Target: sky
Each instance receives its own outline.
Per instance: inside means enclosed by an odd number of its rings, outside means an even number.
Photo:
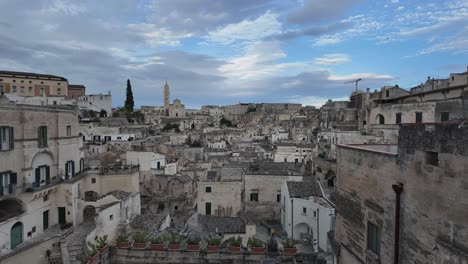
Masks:
[[[126,80],[131,80],[136,105],[163,105],[163,83],[169,82],[172,100],[178,98],[189,108],[199,108],[206,104],[225,105],[246,102],[288,102],[319,106],[328,99],[346,100],[354,89],[354,83],[344,83],[361,77],[359,88],[379,89],[383,86],[397,84],[404,89],[423,83],[428,77],[447,78],[449,73],[466,71],[468,64],[468,0],[207,0],[0,0],[0,69],[52,74],[66,77],[71,84],[84,84],[88,94],[112,92],[114,106],[124,105]]]

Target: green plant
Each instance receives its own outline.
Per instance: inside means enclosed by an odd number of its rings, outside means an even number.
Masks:
[[[101,248],[105,246],[106,245],[108,241],[107,240],[108,236],[106,235],[102,236],[104,237],[99,237],[99,235],[96,239],[96,242],[97,248]]]
[[[261,241],[255,238],[249,238],[247,244],[248,246],[253,247],[263,247],[264,245],[265,244]]]
[[[209,236],[207,240],[208,245],[212,245],[217,246],[221,244],[223,237],[224,236],[218,236],[214,237],[210,235]]]
[[[172,244],[179,244],[181,242],[182,238],[180,235],[176,234],[171,234],[169,238],[169,243]]]
[[[236,237],[231,237],[228,241],[229,245],[234,246],[240,246],[242,242],[242,239],[240,237],[234,238]]]
[[[201,240],[200,237],[196,236],[189,236],[187,242],[188,245],[197,245],[199,244]]]
[[[81,264],[85,264],[88,263],[89,260],[91,256],[89,256],[86,252],[85,254],[81,256],[77,256],[76,258],[79,262],[80,261]]]
[[[122,233],[118,235],[116,239],[117,242],[129,242],[129,236],[126,234]]]
[[[147,236],[148,235],[144,232],[138,232],[133,235],[134,242],[135,241],[137,243],[146,243],[148,241]]]
[[[285,240],[283,244],[284,246],[284,248],[291,248],[295,247],[296,241],[293,239],[288,239],[286,240]]]
[[[168,238],[164,235],[157,235],[159,236],[155,236],[150,239],[150,242],[153,244],[163,244],[167,239]]]

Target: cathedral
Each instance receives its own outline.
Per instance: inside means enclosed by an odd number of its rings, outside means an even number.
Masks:
[[[164,103],[165,115],[169,117],[176,118],[180,118],[185,117],[185,107],[181,102],[179,99],[175,99],[171,105],[170,102],[170,92],[168,82],[167,84],[167,80],[164,87]]]

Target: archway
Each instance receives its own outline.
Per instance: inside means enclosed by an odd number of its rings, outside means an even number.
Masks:
[[[96,214],[96,208],[93,206],[89,205],[85,207],[83,211],[83,217],[84,221],[90,221],[94,222],[94,218]]]
[[[11,229],[10,236],[11,249],[13,249],[23,242],[23,226],[22,222],[18,222],[14,224]]]
[[[293,238],[295,239],[299,239],[307,237],[311,232],[311,230],[308,224],[306,223],[299,223],[294,226],[294,231]]]
[[[99,200],[99,194],[93,191],[89,191],[85,192],[85,201],[89,202],[93,202],[97,201],[98,198]]]
[[[5,199],[0,201],[0,222],[2,222],[14,217],[22,214],[25,212],[23,208],[22,204],[20,201],[13,198],[14,199]]]

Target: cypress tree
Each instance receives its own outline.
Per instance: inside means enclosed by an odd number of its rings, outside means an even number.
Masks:
[[[134,102],[132,89],[131,84],[129,78],[127,81],[126,95],[125,106],[125,110],[129,112],[133,112],[134,106]]]

